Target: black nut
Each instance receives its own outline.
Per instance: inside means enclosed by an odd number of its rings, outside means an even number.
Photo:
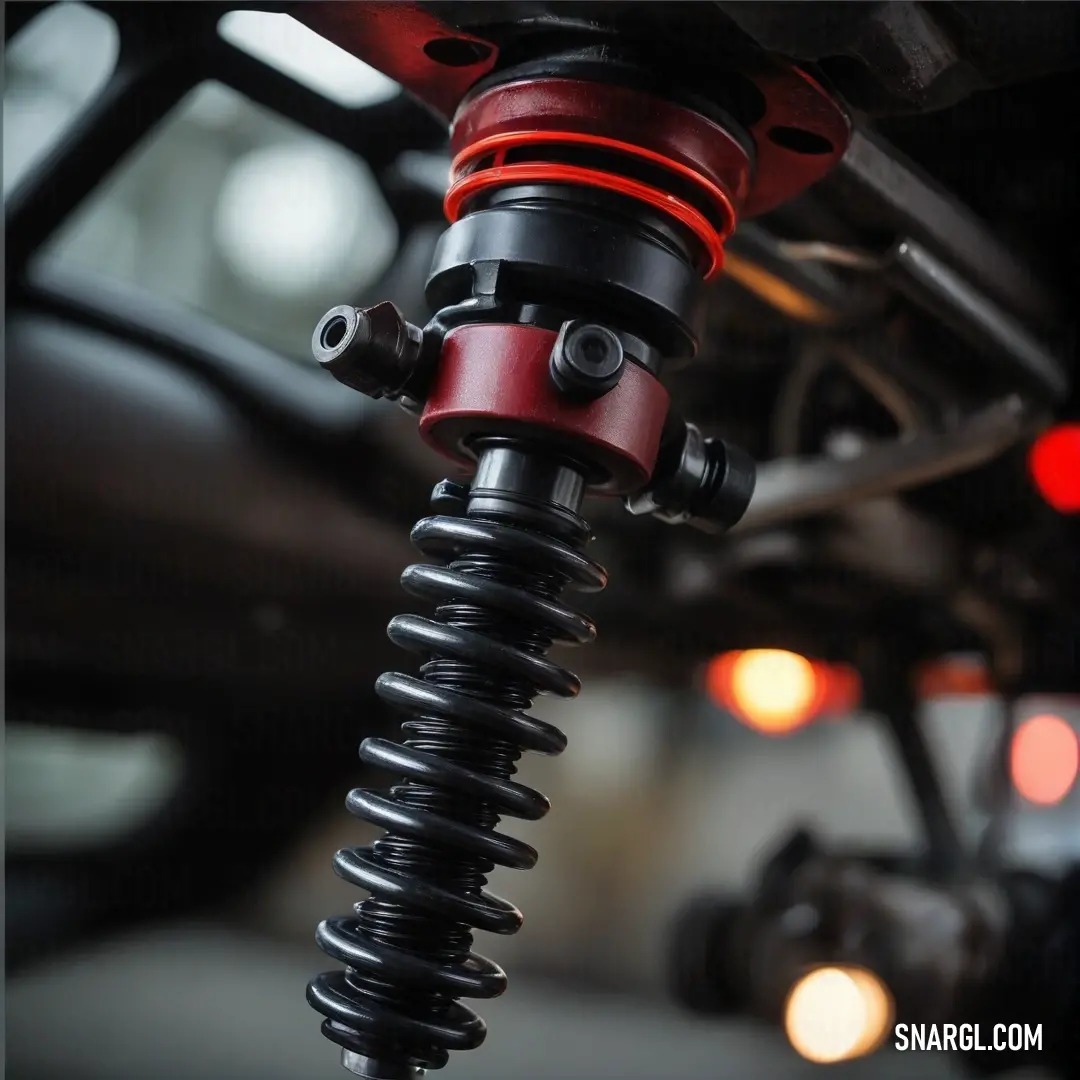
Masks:
[[[571,321],[563,324],[553,348],[550,361],[550,372],[553,383],[562,394],[580,400],[594,400],[607,393],[617,385],[625,367],[625,355],[619,338],[610,330],[600,325],[581,321]]]
[[[315,328],[312,339],[312,351],[316,361],[342,383],[373,398],[398,398],[418,368],[423,338],[421,330],[407,322],[393,303],[383,302],[367,309],[343,305],[333,308],[324,315]]]

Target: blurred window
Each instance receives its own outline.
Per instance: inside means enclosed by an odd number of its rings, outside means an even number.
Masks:
[[[222,84],[207,82],[194,89],[135,151],[127,157],[63,226],[39,255],[178,302],[277,352],[310,364],[310,331],[327,307],[361,293],[387,270],[398,249],[397,224],[369,167],[354,154],[259,106]],[[47,8],[16,35],[7,51],[4,102],[4,185],[5,195],[58,144],[74,119],[106,84],[116,65],[120,39],[115,25],[105,14],[80,3],[60,3]],[[282,13],[239,11],[225,14],[217,29],[227,41],[334,101],[359,110],[401,93],[396,83]]]
[[[310,363],[310,334],[326,308],[364,290],[388,268],[398,249],[397,224],[369,167],[351,152],[259,106],[219,82],[205,82],[190,93],[145,143],[136,149],[69,220],[39,256],[114,279],[186,305],[226,327],[280,353]]]
[[[56,3],[36,16],[16,34],[5,50],[3,118],[3,188],[5,197],[48,154],[87,106],[105,86],[115,67],[119,49],[119,36],[114,22],[103,12],[80,3]]]
[[[230,43],[288,75],[309,88],[347,107],[359,107],[390,99],[400,93],[400,86],[388,77],[316,33],[289,15],[257,11],[232,11],[223,16],[218,26],[218,33]]]
[[[176,743],[157,733],[120,734],[10,723],[6,727],[6,843],[9,851],[36,852],[102,846],[119,841],[149,822],[177,791],[182,777],[182,755]]]

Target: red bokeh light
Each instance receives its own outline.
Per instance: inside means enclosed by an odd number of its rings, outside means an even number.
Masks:
[[[1010,771],[1015,788],[1025,800],[1041,806],[1052,806],[1062,801],[1073,788],[1080,770],[1080,741],[1071,726],[1061,717],[1049,713],[1029,718],[1018,727],[1013,737],[1010,752]]]
[[[1029,456],[1029,469],[1035,485],[1043,499],[1054,509],[1061,513],[1080,513],[1080,423],[1060,424],[1043,433],[1032,446]]]

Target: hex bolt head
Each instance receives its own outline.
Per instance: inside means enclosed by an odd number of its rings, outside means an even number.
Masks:
[[[550,362],[550,372],[553,383],[562,394],[580,400],[594,400],[607,393],[617,385],[625,367],[625,354],[620,340],[612,331],[601,325],[577,320],[564,323],[552,351]]]

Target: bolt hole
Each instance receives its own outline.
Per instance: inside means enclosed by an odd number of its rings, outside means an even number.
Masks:
[[[465,67],[486,60],[492,54],[492,48],[481,42],[457,38],[442,38],[429,41],[423,48],[424,53],[433,61],[444,66],[453,67]]]
[[[589,364],[599,365],[606,360],[608,353],[608,343],[602,338],[596,335],[589,334],[582,337],[579,341],[578,346],[582,357]]]
[[[323,329],[320,341],[323,348],[331,350],[337,347],[345,338],[348,326],[347,320],[339,315],[330,320]]]
[[[813,132],[798,128],[783,126],[777,126],[771,128],[767,133],[769,140],[778,146],[796,153],[816,156],[831,153],[834,148],[832,143],[827,139]]]

